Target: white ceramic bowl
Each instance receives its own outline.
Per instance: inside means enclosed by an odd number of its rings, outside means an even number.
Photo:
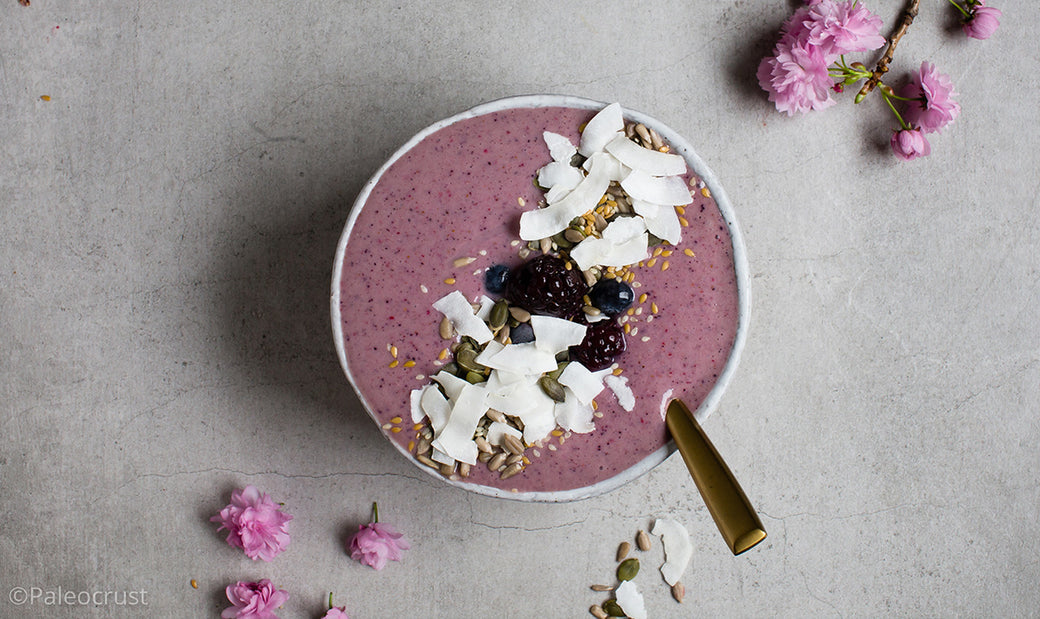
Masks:
[[[355,223],[373,189],[390,166],[421,141],[438,130],[463,120],[499,111],[520,108],[566,107],[594,111],[602,109],[605,103],[567,95],[538,94],[511,97],[488,102],[433,124],[416,134],[387,160],[363,187],[354,204],[336,250],[331,289],[331,308],[334,343],[342,367],[366,410],[376,423],[381,424],[365,394],[358,388],[345,348],[341,309],[341,281],[343,277],[344,255]],[[736,369],[747,335],[750,306],[747,258],[744,243],[731,206],[725,192],[715,176],[685,138],[656,119],[625,108],[626,120],[642,123],[656,130],[671,147],[672,151],[683,156],[691,169],[707,186],[729,230],[738,292],[738,324],[731,351],[722,371],[709,393],[694,411],[698,421],[704,421],[716,408]],[[392,444],[421,470],[449,484],[480,494],[524,501],[561,502],[583,499],[610,491],[650,471],[675,451],[674,444],[670,442],[617,475],[581,488],[557,491],[532,491],[519,493],[460,480],[446,479],[432,469],[420,463],[402,446],[391,440]],[[403,408],[406,408],[407,394],[402,394]]]

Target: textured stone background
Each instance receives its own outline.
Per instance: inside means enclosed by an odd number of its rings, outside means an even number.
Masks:
[[[946,1],[928,0],[892,66],[895,84],[926,59],[953,77],[964,112],[933,144],[931,158],[902,164],[886,151],[892,123],[879,98],[793,119],[776,114],[755,83],[754,70],[793,5],[787,2],[533,2],[509,9],[503,3],[271,1],[103,2],[34,0],[31,9],[6,0],[0,10],[0,571],[0,617],[214,617],[225,605],[222,588],[232,580],[268,577],[292,593],[282,617],[319,617],[328,591],[356,617],[580,617],[602,597],[586,587],[610,578],[616,544],[661,515],[684,521],[696,546],[684,607],[673,603],[654,571],[661,551],[655,546],[638,581],[653,617],[1036,616],[1040,602],[1037,525],[1040,520],[1040,256],[1037,10],[1005,1],[1003,26],[989,42],[961,37]],[[427,477],[392,450],[361,410],[333,355],[327,301],[333,250],[354,195],[387,155],[426,124],[492,98],[532,92],[572,93],[648,112],[688,136],[727,188],[747,240],[753,285],[752,330],[739,372],[707,429],[759,508],[770,537],[741,558],[730,556],[678,457],[610,495],[566,505],[524,505],[466,494]],[[270,564],[254,563],[226,545],[207,520],[246,482],[261,486],[294,513],[292,547]],[[415,542],[405,561],[378,573],[349,561],[340,544],[373,502]],[[148,608],[15,606],[13,588],[147,591]],[[871,0],[867,6],[893,24],[903,2]]]

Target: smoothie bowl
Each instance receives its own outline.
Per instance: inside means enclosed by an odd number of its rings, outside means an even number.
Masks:
[[[734,215],[716,179],[684,138],[651,117],[610,104],[560,95],[528,95],[492,101],[429,126],[406,143],[366,183],[355,202],[336,251],[331,294],[333,336],[341,364],[363,405],[392,444],[422,470],[455,486],[486,495],[529,501],[573,501],[607,492],[651,470],[674,451],[663,416],[670,399],[681,398],[702,422],[714,410],[736,367],[746,334],[749,306],[746,256]]]

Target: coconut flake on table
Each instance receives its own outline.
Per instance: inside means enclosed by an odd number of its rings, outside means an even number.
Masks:
[[[574,218],[594,209],[609,187],[610,182],[609,171],[611,155],[603,153],[597,153],[591,158],[596,160],[591,165],[588,175],[572,190],[556,202],[544,208],[539,208],[522,213],[520,220],[520,239],[529,241],[547,238],[566,229]]]
[[[608,105],[601,110],[586,124],[581,136],[578,152],[587,158],[603,150],[604,146],[620,132],[624,132],[624,120],[621,105],[615,102]]]
[[[585,325],[568,320],[546,315],[531,315],[530,322],[534,335],[536,348],[555,355],[581,343],[585,337],[587,329]]]
[[[675,176],[684,174],[687,168],[685,159],[678,155],[661,152],[645,148],[623,135],[618,135],[605,145],[605,150],[615,157],[621,164],[633,170],[639,170],[653,176]]]
[[[435,437],[432,443],[433,447],[461,462],[476,465],[477,449],[473,436],[479,422],[488,409],[485,403],[487,392],[483,386],[470,384],[462,390],[452,409],[447,422],[439,433],[435,432]]]
[[[619,404],[625,411],[630,412],[634,410],[635,400],[634,393],[628,385],[628,378],[623,376],[617,376],[609,374],[604,377],[604,381],[606,385],[614,394]]]
[[[603,370],[597,373],[589,370],[582,364],[576,361],[571,361],[564,369],[558,378],[558,382],[571,390],[582,404],[589,404],[604,390],[603,378],[610,370]]]
[[[433,303],[433,308],[445,315],[460,335],[471,337],[479,343],[485,343],[492,340],[494,335],[485,322],[476,316],[470,303],[460,291],[455,290]]]
[[[628,618],[632,619],[647,619],[647,613],[643,596],[637,589],[633,581],[628,580],[622,582],[615,590],[615,599],[618,605]]]
[[[631,198],[650,202],[655,204],[672,206],[689,204],[693,202],[693,198],[686,184],[680,176],[653,176],[640,170],[633,170],[621,183],[622,188],[626,191]]]
[[[687,529],[675,520],[669,519],[657,519],[654,524],[651,533],[661,537],[666,560],[659,570],[667,583],[672,586],[679,582],[689,563],[692,556],[693,549]]]

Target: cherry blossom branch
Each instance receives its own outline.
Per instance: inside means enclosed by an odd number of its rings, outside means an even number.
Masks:
[[[889,64],[892,60],[898,43],[907,32],[917,15],[919,10],[920,0],[910,0],[909,5],[903,15],[898,27],[889,40],[888,46],[876,66],[870,77],[859,91],[854,99],[855,103],[861,102],[880,82],[884,74],[888,72]]]

